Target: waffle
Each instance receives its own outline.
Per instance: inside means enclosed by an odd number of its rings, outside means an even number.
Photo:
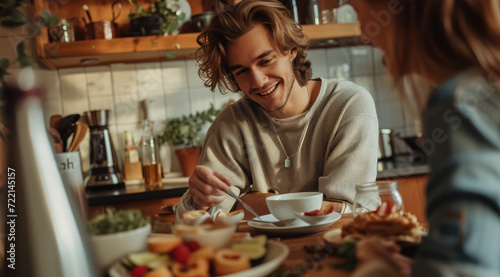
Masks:
[[[356,216],[350,223],[343,225],[341,235],[343,239],[352,240],[358,240],[366,237],[375,236],[382,237],[386,239],[400,242],[417,243],[421,242],[422,232],[422,228],[413,214],[407,212],[405,213],[394,212],[384,215],[382,215],[372,212]]]

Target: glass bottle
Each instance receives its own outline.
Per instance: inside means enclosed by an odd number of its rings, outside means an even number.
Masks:
[[[309,0],[308,7],[308,23],[314,25],[319,25],[321,17],[320,16],[319,5],[317,1],[318,0]]]
[[[389,204],[388,205],[393,211],[400,212],[404,211],[403,201],[398,189],[398,182],[370,182],[356,185],[356,193],[353,205],[353,214],[354,216],[371,211],[374,211],[385,202]]]
[[[162,186],[162,175],[160,157],[158,153],[158,146],[154,135],[153,128],[153,122],[146,119],[143,124],[143,133],[140,144],[141,148],[141,156],[143,173],[146,190],[159,190]]]
[[[124,171],[125,179],[127,180],[142,179],[143,177],[142,169],[142,165],[140,161],[139,151],[134,142],[133,132],[126,130],[124,132]]]

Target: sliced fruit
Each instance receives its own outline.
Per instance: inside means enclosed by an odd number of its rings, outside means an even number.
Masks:
[[[146,275],[148,271],[148,268],[145,266],[135,266],[129,273],[130,277],[142,277]]]
[[[242,243],[234,244],[231,248],[242,253],[246,255],[250,259],[252,266],[259,264],[263,261],[265,257],[267,252],[267,248],[264,246],[260,244],[256,243],[252,243],[244,242],[246,243]]]
[[[256,243],[265,247],[267,247],[267,243],[268,239],[266,235],[259,235],[252,237],[252,239],[247,242],[251,242]],[[247,243],[246,241],[245,243]]]
[[[322,215],[322,212],[319,210],[312,210],[314,211],[305,212],[304,215],[311,216],[315,216]]]
[[[150,252],[157,253],[167,253],[171,251],[176,247],[182,244],[182,237],[176,235],[168,234],[164,234],[166,235],[156,236],[152,236],[147,238],[147,245]]]
[[[209,275],[209,271],[210,269],[208,261],[204,259],[197,259],[197,260],[187,263],[188,264],[183,264],[176,262],[172,265],[172,272],[175,277],[208,277]]]
[[[184,245],[180,245],[173,249],[172,253],[171,253],[173,257],[176,262],[184,264],[187,263],[188,260],[191,253],[191,251],[188,246],[183,244]]]
[[[247,255],[239,251],[232,249],[220,249],[215,253],[214,260],[214,271],[217,276],[230,274],[242,271],[247,269],[251,267],[250,259]]]
[[[191,254],[189,257],[188,263],[197,259],[201,259],[200,258],[207,260],[212,260],[214,256],[215,251],[214,250],[211,246],[205,246],[201,248],[200,248],[197,250],[191,253]]]
[[[141,252],[139,253],[134,253],[130,254],[127,256],[129,261],[135,266],[145,266],[150,262],[156,259],[158,259],[159,255],[154,253],[148,252]]]
[[[135,267],[135,265],[129,260],[128,256],[120,260],[120,262],[126,269],[130,271],[131,269]]]
[[[171,271],[165,266],[161,266],[147,273],[144,277],[171,277],[173,276]]]
[[[169,256],[165,255],[159,255],[157,258],[150,261],[145,265],[150,269],[155,269],[162,266],[167,266],[171,264],[172,262]]]

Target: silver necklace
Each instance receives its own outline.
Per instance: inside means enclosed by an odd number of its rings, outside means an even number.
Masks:
[[[306,126],[301,135],[299,147],[295,153],[291,155],[288,155],[284,147],[279,135],[276,130],[274,124],[274,122],[271,122],[271,124],[280,144],[281,147],[286,156],[286,158],[284,164],[285,168],[289,168],[291,166],[291,162],[290,158],[294,156],[299,153],[303,144],[310,122],[309,120],[306,122]],[[306,86],[308,94],[308,100],[309,98],[309,89],[307,84]],[[270,118],[274,121],[273,117]]]

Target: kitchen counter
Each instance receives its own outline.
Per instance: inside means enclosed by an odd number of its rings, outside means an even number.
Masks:
[[[167,174],[163,181],[163,186],[161,190],[146,191],[143,181],[136,180],[132,181],[127,181],[124,188],[113,190],[96,190],[87,192],[87,198],[89,206],[103,205],[153,199],[181,197],[188,187],[188,177],[180,177],[175,173]],[[378,162],[378,170],[377,179],[403,178],[415,175],[426,174],[429,172],[429,168],[425,161],[420,161],[413,156],[407,155],[398,155],[394,159],[386,160],[382,160]]]
[[[428,165],[426,160],[420,156],[408,154],[402,154],[398,155],[391,159],[379,160],[377,166],[378,173],[377,175],[377,179],[400,178],[409,177],[409,176],[425,174],[429,173],[430,169]]]
[[[175,174],[168,174],[163,180],[161,189],[149,191],[145,188],[143,180],[134,180],[125,182],[125,187],[113,190],[105,189],[107,190],[97,190],[87,191],[87,198],[89,206],[104,205],[151,199],[181,197],[188,188],[188,177],[179,177]]]

